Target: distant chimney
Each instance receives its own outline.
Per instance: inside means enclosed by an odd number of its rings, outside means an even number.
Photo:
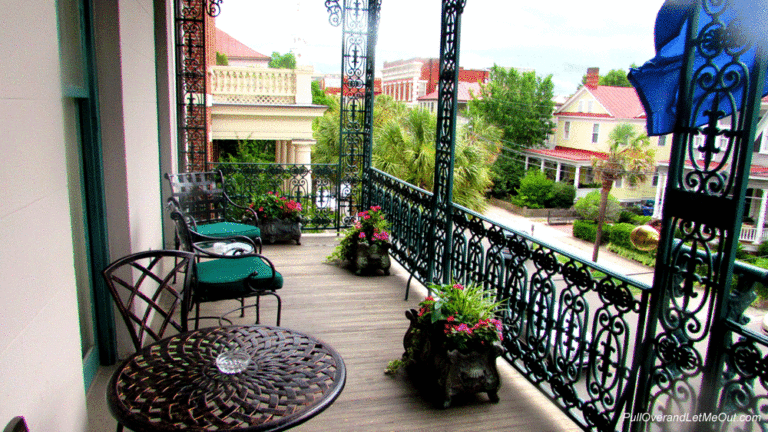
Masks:
[[[598,87],[599,77],[599,67],[594,67],[592,68],[588,68],[586,77],[586,81],[585,85],[591,89],[595,89]]]

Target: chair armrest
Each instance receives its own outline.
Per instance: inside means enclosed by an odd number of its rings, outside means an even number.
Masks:
[[[194,251],[203,258],[226,258],[224,259],[240,258],[253,255],[256,255],[257,247],[256,243],[249,237],[237,235],[226,237],[213,237],[193,232],[194,238],[195,241],[191,244]],[[244,243],[252,248],[252,253],[237,253],[233,255],[218,254],[208,249],[200,247],[199,244],[204,242],[217,243]]]

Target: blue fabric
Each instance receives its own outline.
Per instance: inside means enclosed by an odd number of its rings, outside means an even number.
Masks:
[[[646,111],[648,136],[672,133],[676,122],[680,80],[682,71],[686,34],[698,0],[667,0],[658,13],[655,28],[655,42],[656,56],[639,68],[630,70],[628,77],[638,93]],[[768,15],[766,5],[767,0],[729,0],[724,3],[727,9],[720,15],[720,19],[726,26],[732,36],[747,41],[747,47],[758,41],[765,44],[768,37]],[[709,122],[704,112],[714,107],[726,116],[731,114],[734,106],[739,110],[743,94],[737,90],[731,93],[735,103],[732,105],[716,100],[715,92],[708,92],[699,85],[694,87],[695,126],[701,126]],[[730,54],[721,52],[713,57],[713,62],[721,72],[734,57]],[[738,57],[750,70],[754,67],[755,50],[753,46],[749,51]],[[699,13],[698,34],[714,20],[702,8]],[[693,71],[704,65],[706,60],[700,51],[696,49]],[[716,11],[720,11],[722,7],[713,7],[710,0],[703,1]],[[762,96],[768,94],[765,85]]]

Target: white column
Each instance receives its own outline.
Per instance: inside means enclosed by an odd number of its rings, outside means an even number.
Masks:
[[[575,169],[574,188],[577,189],[578,189],[579,185],[580,175],[580,166],[576,164]]]
[[[303,139],[294,139],[292,142],[294,150],[295,165],[303,165],[309,170],[311,170],[311,148],[316,142],[315,140]],[[293,187],[301,187],[300,191],[295,190],[291,191],[293,195],[300,192],[302,196],[306,196],[312,193],[312,182],[311,171],[304,179],[304,182],[297,182],[297,186]]]
[[[560,182],[562,164],[559,162],[557,162],[556,169],[555,178],[555,182]]]
[[[759,214],[757,222],[757,227],[756,237],[753,243],[759,245],[762,241],[765,222],[766,211],[766,207],[768,204],[767,196],[768,198],[768,190],[764,189],[761,189],[761,197]]]
[[[526,155],[525,158],[525,163],[524,170],[527,171],[528,171],[529,167],[529,156]]]
[[[657,184],[655,200],[654,211],[652,217],[656,219],[660,219],[662,214],[664,195],[665,188],[667,183],[667,174],[663,174],[659,173],[659,179]]]
[[[282,140],[276,140],[276,162],[280,164],[284,164],[288,163],[288,146],[286,141]]]

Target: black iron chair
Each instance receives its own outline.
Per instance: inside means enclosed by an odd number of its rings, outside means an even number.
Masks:
[[[128,329],[136,352],[146,344],[162,339],[168,331],[184,332],[187,328],[192,282],[194,275],[194,253],[179,251],[158,250],[132,254],[115,261],[102,271],[103,276],[115,303]],[[123,431],[123,425],[118,423],[116,431]],[[177,287],[176,280],[181,280]]]
[[[29,430],[24,418],[25,417],[17,416],[12,419],[5,428],[3,432],[29,432]]]
[[[104,269],[102,273],[115,303],[129,331],[136,350],[140,349],[148,342],[153,342],[162,339],[168,330],[187,331],[187,319],[190,303],[190,291],[194,274],[194,253],[182,251],[156,250],[132,254],[117,260]],[[178,275],[181,282],[175,284]]]
[[[283,286],[283,278],[269,259],[255,252],[256,244],[247,236],[213,237],[193,231],[187,218],[171,203],[170,208],[181,249],[195,254],[197,258],[195,279],[189,306],[195,306],[195,329],[199,324],[201,303],[236,299],[241,301],[241,307],[234,310],[242,313],[246,307],[243,298],[255,297],[256,323],[260,323],[260,297],[267,295],[275,297],[277,301],[277,325],[280,325],[281,311],[281,297],[275,292]],[[227,246],[225,251],[218,246]],[[229,316],[231,312],[224,315]]]
[[[234,235],[241,235],[251,238],[258,246],[258,252],[261,253],[261,247],[262,243],[257,214],[252,208],[236,204],[226,193],[224,187],[225,180],[221,171],[212,171],[208,172],[193,172],[174,174],[164,174],[170,185],[172,194],[170,199],[174,200],[180,212],[188,217],[195,233],[211,237],[228,237]],[[237,218],[236,212],[244,213],[245,217]]]

